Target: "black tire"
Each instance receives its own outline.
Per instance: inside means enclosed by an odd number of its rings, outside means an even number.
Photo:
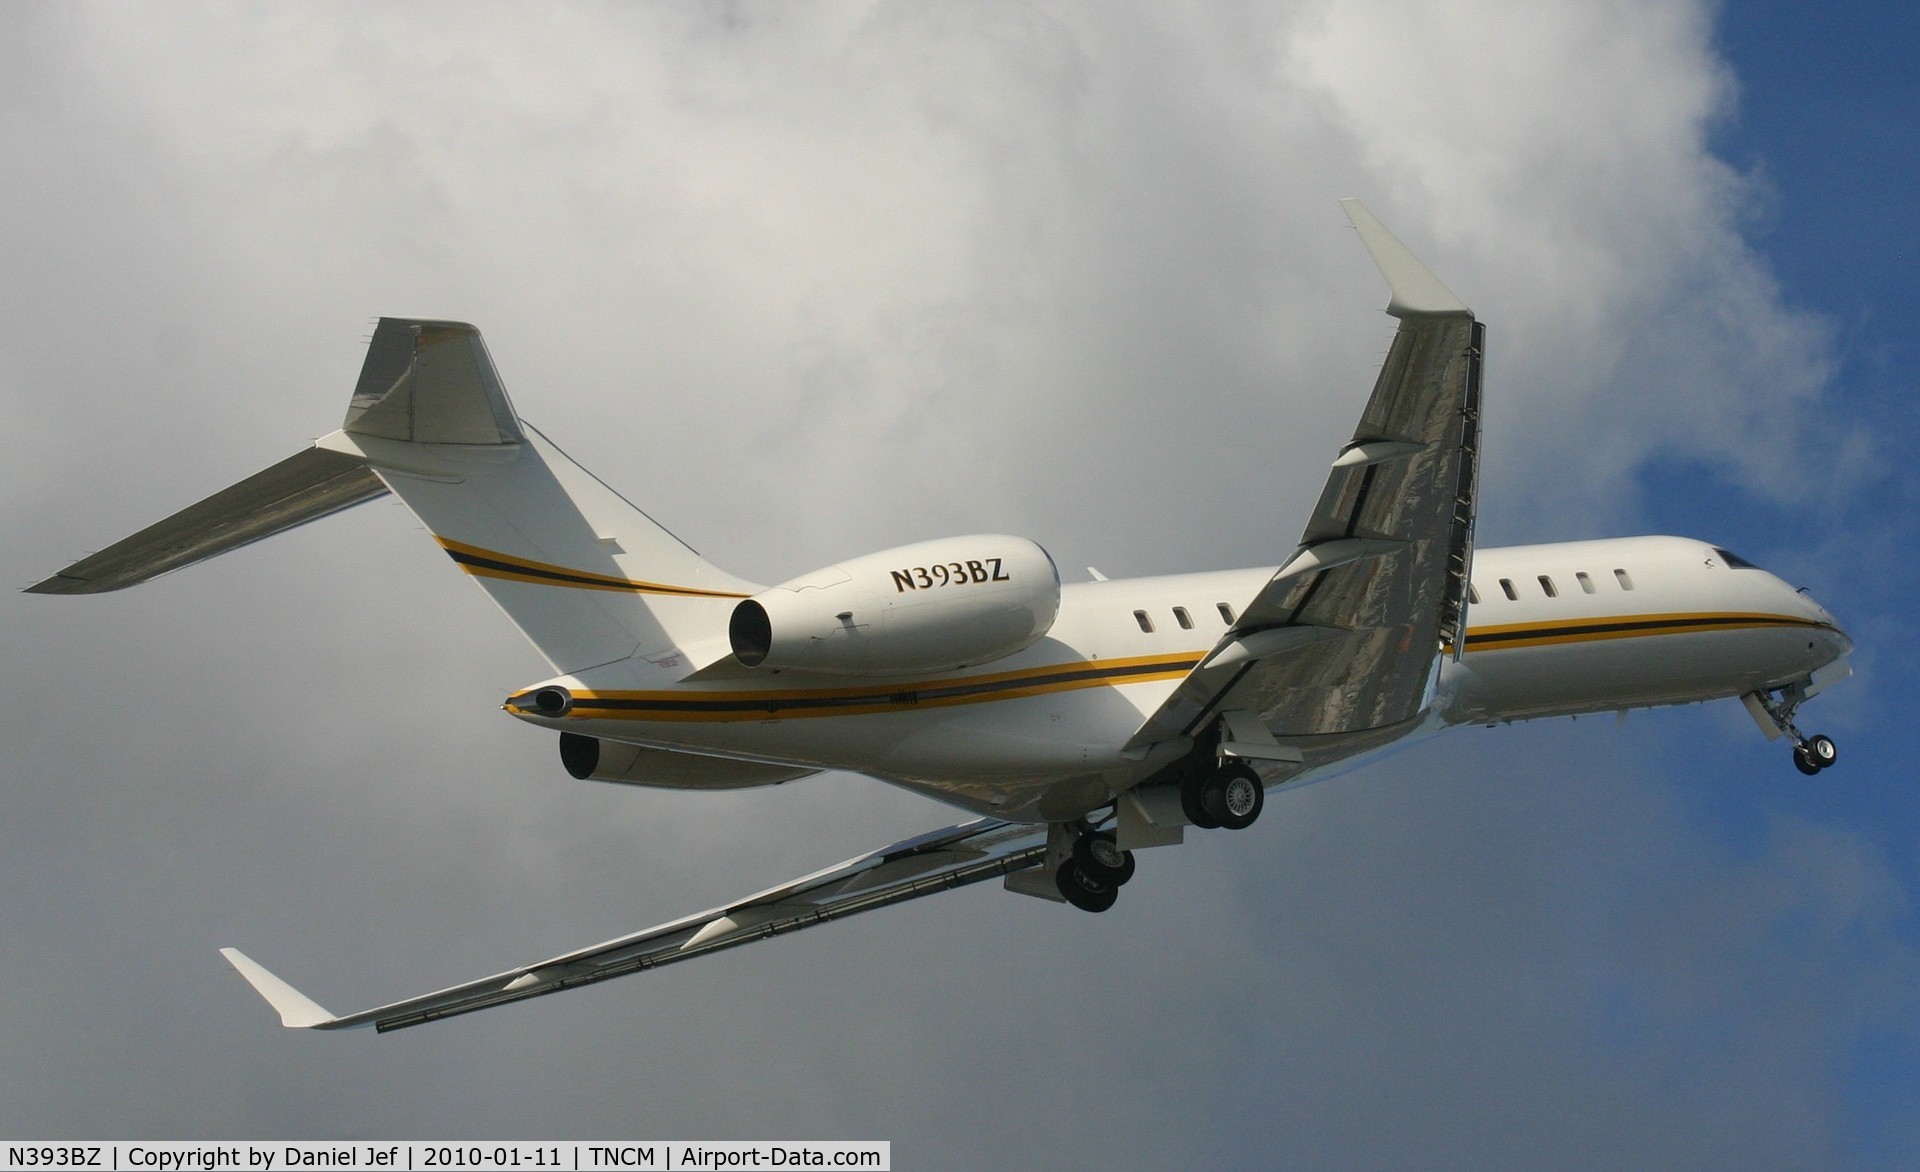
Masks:
[[[1832,739],[1822,734],[1817,734],[1807,740],[1805,751],[1806,758],[1819,769],[1829,768],[1837,762],[1837,747]]]
[[[1125,884],[1134,874],[1136,866],[1132,852],[1118,849],[1115,835],[1110,832],[1094,832],[1079,837],[1074,844],[1073,858],[1083,872],[1097,880],[1117,887]]]
[[[1182,810],[1189,823],[1201,829],[1220,828],[1220,822],[1207,810],[1204,799],[1204,792],[1208,778],[1202,777],[1183,782],[1180,787],[1180,793]]]
[[[1797,746],[1793,750],[1793,758],[1796,768],[1805,775],[1811,776],[1820,772],[1821,766],[1811,758],[1803,747]]]
[[[1085,874],[1074,860],[1070,859],[1062,863],[1056,874],[1056,887],[1068,903],[1081,910],[1094,913],[1104,912],[1113,906],[1117,899],[1118,889],[1116,885],[1101,882]]]
[[[1202,795],[1206,811],[1222,828],[1244,829],[1256,821],[1264,806],[1264,784],[1255,770],[1243,763],[1235,762],[1222,767],[1210,779]]]

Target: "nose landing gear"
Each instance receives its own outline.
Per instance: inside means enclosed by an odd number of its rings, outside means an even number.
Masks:
[[[1815,734],[1796,743],[1793,749],[1793,756],[1796,767],[1805,775],[1814,775],[1834,764],[1837,759],[1837,747],[1831,739],[1823,734]]]
[[[1784,733],[1791,739],[1794,765],[1802,773],[1811,777],[1837,762],[1837,747],[1831,738],[1823,734],[1805,735],[1793,722],[1799,704],[1807,697],[1802,689],[1796,685],[1777,694],[1754,693],[1750,700],[1758,705],[1779,733]]]

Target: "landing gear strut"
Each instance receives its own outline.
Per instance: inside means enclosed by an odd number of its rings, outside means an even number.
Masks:
[[[1794,764],[1801,773],[1811,776],[1835,764],[1837,760],[1837,747],[1831,738],[1823,734],[1805,735],[1793,722],[1799,703],[1805,698],[1797,684],[1783,691],[1777,696],[1765,692],[1756,694],[1758,702],[1777,727],[1791,738]]]

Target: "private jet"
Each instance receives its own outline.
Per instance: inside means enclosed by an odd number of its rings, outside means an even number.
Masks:
[[[993,878],[1012,891],[1100,913],[1135,876],[1136,851],[1179,844],[1189,831],[1244,830],[1260,819],[1268,790],[1325,780],[1394,745],[1449,728],[1739,698],[1768,739],[1787,738],[1798,770],[1813,775],[1836,763],[1834,740],[1799,730],[1798,707],[1848,673],[1849,636],[1812,597],[1715,543],[1670,535],[1475,549],[1484,328],[1464,304],[1356,200],[1342,205],[1389,287],[1392,345],[1350,441],[1339,449],[1295,548],[1267,567],[1064,584],[1052,556],[1032,540],[995,533],[950,537],[867,554],[766,587],[713,565],[579,465],[514,410],[477,329],[461,322],[380,318],[342,426],[303,451],[28,588],[53,595],[119,590],[392,492],[552,666],[553,676],[510,692],[504,711],[558,736],[561,765],[576,779],[697,790],[776,785],[830,769],[862,773],[966,810],[972,820],[905,840],[729,904],[503,973],[362,1012],[334,1015],[234,948],[222,953],[290,1027],[396,1029],[627,975]]]

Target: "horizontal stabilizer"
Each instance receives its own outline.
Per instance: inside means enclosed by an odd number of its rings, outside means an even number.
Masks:
[[[97,593],[122,589],[370,500],[387,492],[386,485],[357,459],[311,447],[67,567],[55,575],[26,589],[30,592],[49,594]]]

